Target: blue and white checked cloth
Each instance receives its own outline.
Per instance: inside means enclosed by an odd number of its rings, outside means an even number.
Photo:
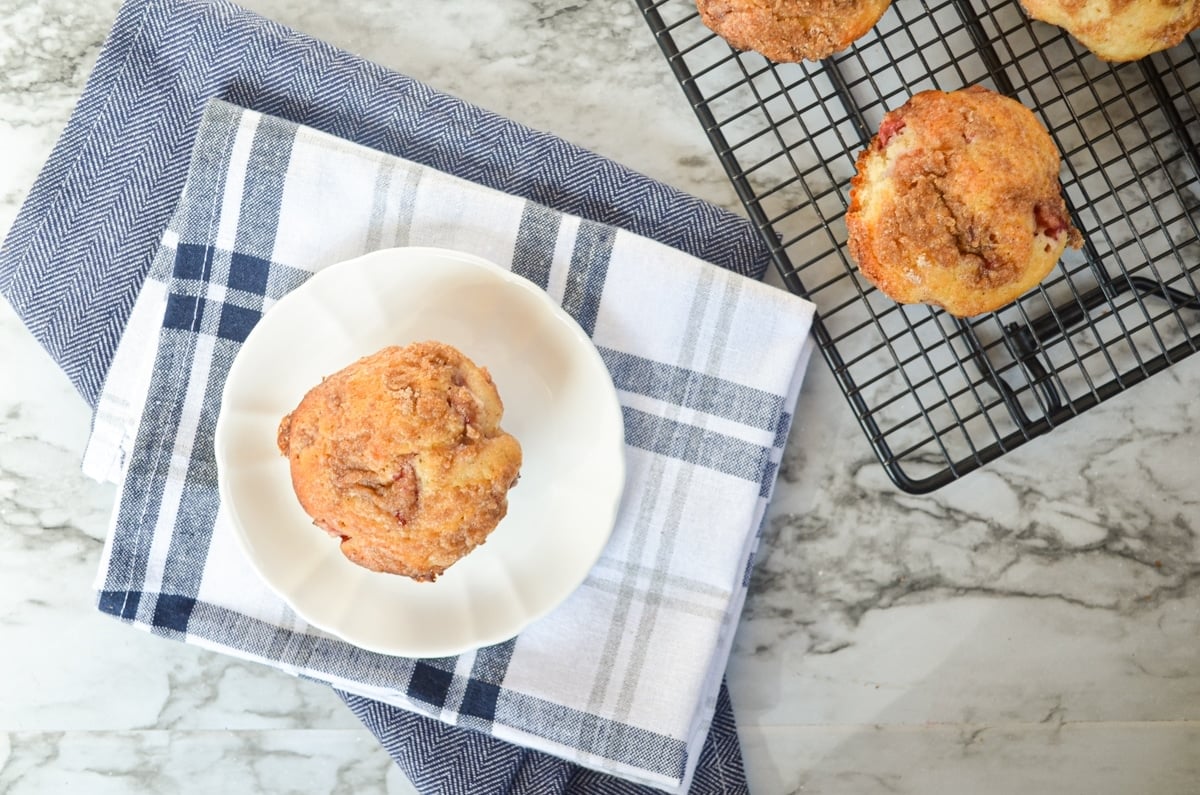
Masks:
[[[765,252],[747,223],[550,136],[531,131],[227,3],[186,0],[132,0],[123,7],[72,118],[0,249],[0,290],[90,403],[96,403],[121,335],[188,173],[189,157],[206,102],[214,96],[335,134],[579,216],[646,235],[729,269],[758,276],[766,265]],[[356,695],[342,694],[423,792],[633,792],[641,789],[496,740],[483,733],[457,728]],[[746,789],[731,712],[722,689],[712,732],[702,749],[692,792],[740,792]],[[186,594],[139,595],[139,611],[161,617],[168,627],[179,621]],[[173,551],[190,550],[188,533],[172,535]],[[97,416],[97,429],[118,427]],[[755,347],[776,344],[764,336]],[[448,672],[429,673],[437,683]]]
[[[201,124],[185,189],[130,318],[102,392],[84,470],[122,483],[98,585],[101,609],[158,633],[265,663],[367,697],[666,791],[688,791],[715,710],[721,679],[744,598],[750,561],[807,361],[811,304],[633,233],[554,210],[286,121],[213,100]],[[618,389],[626,430],[627,487],[611,539],[584,583],[558,608],[508,642],[451,658],[416,661],[365,652],[307,626],[250,569],[220,508],[211,443],[225,378],[243,339],[274,303],[322,267],[394,245],[437,246],[484,256],[538,284],[567,309],[597,345]]]

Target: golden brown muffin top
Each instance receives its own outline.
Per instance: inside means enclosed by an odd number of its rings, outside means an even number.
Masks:
[[[797,62],[803,60],[819,60],[847,48],[854,41],[869,31],[890,5],[890,0],[696,0],[703,23],[737,49],[756,51],[775,62]]]
[[[1029,110],[1016,101],[978,86],[952,92],[928,91],[917,94],[899,108],[886,114],[875,137],[859,156],[847,216],[848,248],[865,276],[896,301],[936,303],[959,317],[978,314],[1006,305],[1045,277],[1067,244],[1078,247],[1082,239],[1070,223],[1058,182],[1059,154],[1050,136]]]
[[[419,580],[431,580],[481,542],[507,512],[506,491],[515,483],[521,462],[521,448],[514,438],[499,427],[504,408],[490,375],[453,347],[437,342],[424,342],[402,347],[388,347],[333,374],[309,392],[279,426],[277,444],[290,463],[293,485],[301,504],[318,526],[342,540],[342,551],[350,560],[373,570],[403,574]]]

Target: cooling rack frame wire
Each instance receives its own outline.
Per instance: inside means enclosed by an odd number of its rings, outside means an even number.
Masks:
[[[845,51],[818,63],[773,64],[755,53],[739,53],[702,25],[693,0],[635,0],[787,289],[815,301],[815,339],[883,469],[900,489],[915,494],[937,490],[1200,350],[1200,34],[1194,32],[1178,46],[1130,64],[1102,62],[1060,29],[1028,19],[1016,0],[1002,0],[977,9],[969,0],[896,0],[873,30]],[[931,307],[895,305],[861,277],[846,251],[844,219],[855,156],[865,147],[883,114],[922,89],[951,90],[979,83],[1023,102],[1045,124],[1063,156],[1062,186],[1073,224],[1084,233],[1084,248],[1067,254],[1041,285],[995,313],[960,320]]]

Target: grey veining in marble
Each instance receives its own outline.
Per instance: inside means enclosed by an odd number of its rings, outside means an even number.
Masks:
[[[815,360],[803,392],[729,673],[753,793],[1190,793],[1200,780],[1200,497],[1194,485],[1200,477],[1200,360],[1189,360],[937,493],[919,498],[898,493],[880,469],[826,366]],[[325,688],[120,626],[94,611],[91,585],[114,491],[82,479],[77,466],[90,421],[85,407],[5,305],[0,308],[0,791],[8,793],[406,792],[409,785],[351,714]],[[615,0],[582,4],[560,0],[322,3],[311,0],[255,0],[253,9],[528,124],[554,132],[711,201],[734,208],[737,200],[633,3]],[[79,94],[118,4],[0,0],[0,206],[0,229],[7,229]]]

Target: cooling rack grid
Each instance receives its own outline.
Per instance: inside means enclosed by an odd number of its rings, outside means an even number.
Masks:
[[[760,231],[786,287],[817,305],[816,340],[882,465],[898,487],[913,494],[935,490],[1195,353],[1200,344],[1200,63],[1195,32],[1182,44],[1134,63],[1105,64],[1056,27],[1029,20],[1017,2],[896,1],[872,31],[844,52],[818,63],[774,64],[754,53],[737,53],[701,23],[693,0],[636,0],[749,216]],[[1063,155],[1063,193],[1086,246],[1068,253],[1042,285],[1001,311],[962,321],[928,306],[898,306],[860,277],[846,250],[844,217],[855,159],[888,111],[924,89],[951,90],[974,84],[984,85],[1021,101],[1043,121]]]

